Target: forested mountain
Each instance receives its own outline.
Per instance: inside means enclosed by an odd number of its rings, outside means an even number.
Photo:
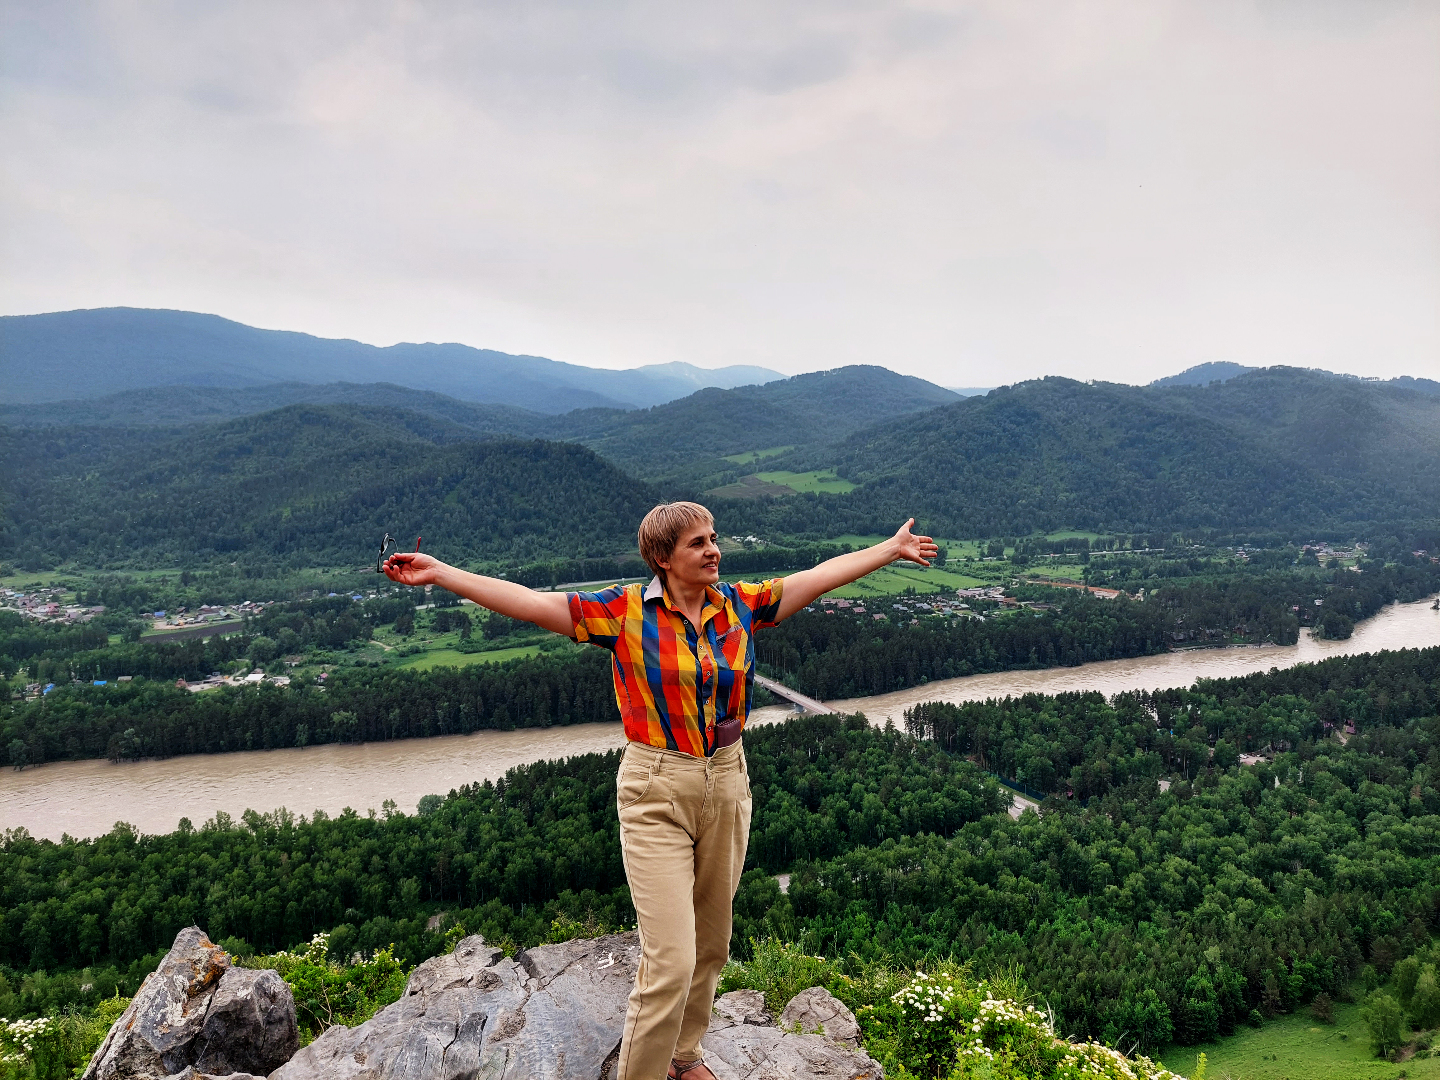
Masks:
[[[645,410],[590,409],[549,416],[385,384],[280,385],[228,390],[177,388],[165,392],[215,410],[240,410],[290,396],[318,396],[339,404],[303,404],[217,423],[173,427],[174,411],[129,394],[72,406],[87,424],[0,428],[0,556],[28,565],[232,559],[242,554],[313,565],[342,564],[371,533],[427,533],[450,556],[509,564],[632,552],[634,525],[654,498],[697,496],[759,468],[801,471],[831,467],[858,487],[847,495],[799,494],[741,502],[714,501],[725,530],[813,539],[886,530],[912,514],[934,535],[991,536],[1067,528],[1130,532],[1183,529],[1368,531],[1434,524],[1440,502],[1440,399],[1423,379],[1379,383],[1274,367],[1203,386],[1137,387],[1049,378],[963,399],[928,383],[871,367],[852,367],[732,390],[709,389]],[[758,450],[776,451],[764,464],[724,460]],[[494,441],[510,436],[560,440],[571,445]],[[44,419],[58,418],[49,406],[33,408]]]
[[[1369,382],[1274,367],[1205,387],[1137,387],[1049,378],[1021,384],[859,431],[833,449],[778,458],[788,468],[831,466],[860,488],[847,496],[804,496],[752,511],[759,526],[788,529],[852,527],[918,514],[941,535],[1023,534],[1038,529],[1337,527],[1360,523],[1433,520],[1440,502],[1440,397],[1403,385]]]
[[[456,344],[400,344],[386,348],[289,332],[257,329],[213,315],[165,310],[110,308],[0,318],[0,399],[13,404],[103,396],[124,390],[171,385],[245,387],[292,380],[314,383],[383,381],[449,394],[465,400],[507,404],[549,413],[594,406],[636,407],[658,404],[709,386],[736,386],[784,377],[763,367],[737,366],[710,371],[683,364],[668,364],[617,371],[588,368],[532,356],[518,356]]]
[[[958,394],[917,378],[900,375],[881,367],[858,365],[797,376],[786,380],[728,390],[710,389],[644,411],[582,410],[551,420],[543,430],[552,437],[578,439],[630,472],[649,478],[674,478],[677,469],[702,463],[726,469],[725,456],[778,447],[825,447],[844,436],[883,419],[896,419],[961,399]]]
[[[0,431],[0,451],[7,480],[4,546],[26,564],[47,565],[73,558],[94,566],[153,559],[169,565],[243,556],[308,565],[362,565],[386,530],[404,539],[423,533],[430,538],[425,547],[444,558],[522,562],[555,555],[605,555],[633,547],[635,525],[656,499],[651,491],[580,445],[505,439],[479,441],[455,423],[403,411],[375,407],[298,405],[252,417],[171,432],[141,429],[81,428]]]

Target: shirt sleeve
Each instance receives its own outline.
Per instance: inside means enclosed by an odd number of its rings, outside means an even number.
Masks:
[[[626,590],[618,585],[598,592],[577,592],[568,594],[569,609],[574,629],[574,639],[580,643],[590,643],[613,651],[621,634],[628,605]]]
[[[738,582],[734,584],[735,596],[752,612],[751,623],[751,631],[773,627],[779,622],[779,611],[784,582],[784,578],[776,578],[757,583]]]

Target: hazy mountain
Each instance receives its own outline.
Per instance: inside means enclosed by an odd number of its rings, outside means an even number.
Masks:
[[[159,386],[251,387],[280,382],[385,382],[444,393],[463,400],[511,405],[549,414],[585,407],[642,407],[673,400],[706,385],[729,387],[784,378],[765,368],[738,366],[709,371],[684,364],[668,364],[617,371],[589,368],[531,356],[518,356],[456,344],[401,344],[385,348],[291,332],[258,329],[212,315],[163,310],[111,308],[0,318],[0,400],[10,403],[42,402],[106,396],[120,391]]]
[[[1179,373],[1153,381],[1150,386],[1206,386],[1213,382],[1221,382],[1258,369],[1231,362],[1216,361],[1204,363],[1186,369]]]
[[[242,388],[178,386],[152,387],[125,391],[99,398],[0,406],[0,424],[25,427],[89,425],[112,426],[175,426],[224,420],[266,412],[296,404],[346,404],[400,408],[449,421],[475,432],[530,435],[549,418],[543,414],[507,405],[491,405],[461,401],[447,395],[384,383],[360,384],[340,382],[320,385],[290,382]]]

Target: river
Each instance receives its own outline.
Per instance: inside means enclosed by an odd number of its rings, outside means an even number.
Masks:
[[[237,817],[247,808],[266,811],[282,806],[307,815],[318,807],[333,815],[348,807],[377,810],[387,798],[410,812],[425,793],[443,794],[463,784],[497,778],[518,764],[616,748],[624,743],[619,722],[362,744],[193,756],[118,764],[102,761],[57,762],[19,772],[0,770],[0,828],[23,827],[38,837],[94,836],[123,820],[150,834],[174,830],[183,815],[197,826],[220,810]],[[1304,632],[1298,645],[1193,650],[1065,668],[996,673],[941,681],[889,694],[826,703],[840,711],[865,713],[874,723],[901,722],[904,710],[917,702],[939,700],[956,702],[1032,692],[1101,691],[1108,696],[1124,690],[1186,687],[1197,679],[1236,676],[1338,655],[1440,645],[1440,614],[1427,601],[1391,606],[1360,625],[1347,641],[1318,641]],[[785,706],[756,709],[751,723],[772,723],[792,715]]]

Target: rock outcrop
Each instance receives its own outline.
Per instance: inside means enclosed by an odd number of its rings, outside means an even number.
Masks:
[[[156,971],[147,977],[128,1008],[110,1030],[84,1073],[84,1080],[126,1080],[191,1075],[267,1074],[291,1058],[298,1046],[296,1011],[291,990],[275,972],[233,968],[226,953],[211,943],[202,930],[192,927],[182,930]]]
[[[863,1051],[823,1034],[795,1034],[791,1028],[758,1022],[765,1014],[754,1011],[754,998],[736,1000],[741,995],[761,996],[755,991],[736,991],[718,998],[715,1017],[702,1044],[708,1066],[719,1080],[882,1080],[883,1068]],[[801,1017],[801,1031],[810,1032],[817,1026],[847,1031],[853,1026],[858,1046],[858,1025],[847,1007],[818,987],[818,995],[813,991],[802,992],[782,1011],[781,1022],[789,1015]],[[800,1003],[793,1015],[790,1006]]]
[[[476,935],[462,940],[453,953],[424,962],[412,973],[403,997],[354,1029],[332,1028],[272,1075],[271,1080],[461,1080],[609,1080],[618,1051],[627,1001],[640,954],[637,935],[632,933],[537,947],[507,958]],[[702,1044],[713,1072],[722,1080],[880,1080],[881,1068],[867,1055],[822,1035],[793,1033],[773,1025],[757,992],[741,991],[721,998],[710,1030]]]
[[[298,1052],[295,1004],[289,989],[274,972],[240,969],[196,927],[186,929],[107,1036],[85,1072],[85,1080],[216,1080],[397,1080],[610,1080],[618,1054],[627,1001],[641,953],[635,933],[537,947],[507,958],[477,935],[463,939],[453,953],[428,960],[413,971],[402,997],[353,1029],[336,1026]],[[818,987],[795,996],[776,1021],[759,991],[741,990],[722,996],[702,1046],[712,1071],[721,1080],[881,1080],[881,1067],[858,1048],[858,1025],[844,1005]]]
[[[796,994],[783,1009],[779,1018],[779,1025],[789,1030],[821,1033],[836,1041],[853,1048],[860,1046],[860,1029],[854,1014],[840,1001],[822,987],[813,987]]]

